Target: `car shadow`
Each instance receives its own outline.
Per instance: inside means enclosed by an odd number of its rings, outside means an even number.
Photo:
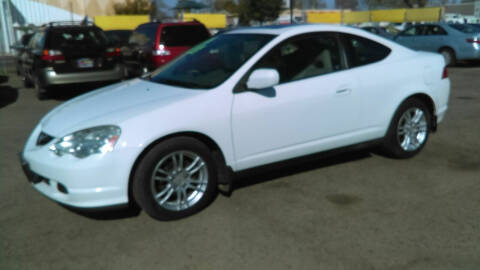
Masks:
[[[16,102],[18,98],[18,89],[10,86],[11,85],[0,85],[0,109],[9,105]],[[2,76],[4,75],[0,76],[0,83],[4,83],[8,81],[8,76]]]
[[[86,209],[76,208],[61,204],[60,205],[64,208],[74,213],[87,218],[97,220],[114,220],[131,218],[139,216],[141,212],[141,208],[136,205],[125,205],[98,209],[100,208]]]
[[[372,154],[377,150],[373,149],[364,149],[351,151],[347,151],[340,153],[331,152],[315,154],[308,156],[280,162],[255,168],[246,170],[238,173],[234,175],[232,191],[271,181],[296,174],[328,167],[336,165],[360,160],[372,157]]]
[[[233,191],[271,181],[281,178],[305,172],[356,161],[372,157],[372,153],[376,153],[374,148],[364,148],[366,149],[348,151],[339,153],[337,152],[331,152],[315,154],[303,157],[246,170],[235,174],[233,184]],[[109,208],[100,208],[86,209],[74,208],[66,205],[60,204],[64,208],[74,213],[90,219],[102,221],[132,218],[139,216],[142,211],[140,207],[135,204],[131,204],[127,205]],[[231,193],[223,195],[230,196]]]
[[[480,67],[480,61],[476,60],[472,60],[470,61],[461,61],[457,62],[455,66],[453,67],[448,67],[451,68],[476,68]]]

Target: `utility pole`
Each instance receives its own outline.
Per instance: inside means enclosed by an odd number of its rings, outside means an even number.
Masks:
[[[71,0],[70,3],[70,11],[71,21],[73,24],[74,19],[73,18],[73,1]]]
[[[294,0],[290,0],[290,23],[293,24],[293,10]]]

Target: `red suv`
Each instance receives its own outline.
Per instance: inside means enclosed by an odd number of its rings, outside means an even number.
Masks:
[[[207,39],[211,36],[206,27],[201,23],[196,20],[191,22],[170,22],[172,23],[153,22],[142,24],[137,27],[130,38],[128,46],[122,47],[123,59],[127,76],[137,76],[150,71],[169,62],[189,49],[193,46]]]

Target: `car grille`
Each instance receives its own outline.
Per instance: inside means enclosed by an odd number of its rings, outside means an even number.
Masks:
[[[45,145],[51,141],[55,138],[43,132],[41,132],[38,137],[36,142],[37,146],[41,146]]]

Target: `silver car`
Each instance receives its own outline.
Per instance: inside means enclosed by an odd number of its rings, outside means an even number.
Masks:
[[[455,65],[457,60],[475,60],[480,59],[480,34],[477,27],[469,25],[451,24],[440,23],[438,24],[424,24],[414,25],[408,28],[395,37],[394,40],[403,45],[416,50],[428,51],[441,53],[445,57],[445,62],[449,65]]]

